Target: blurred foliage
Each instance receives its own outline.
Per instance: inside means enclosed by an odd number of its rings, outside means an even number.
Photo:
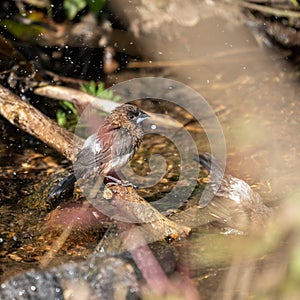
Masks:
[[[300,286],[300,242],[299,240],[292,251],[290,261],[288,266],[287,287],[289,289],[298,289]]]
[[[97,14],[100,13],[106,3],[106,0],[87,0],[87,2],[89,9],[93,12]]]
[[[299,7],[299,4],[297,0],[291,0],[291,2],[295,7]]]
[[[101,11],[104,6],[106,2],[106,0],[64,0],[63,7],[64,5],[65,12],[68,18],[71,20],[77,15],[77,13],[84,9],[86,7],[88,7],[93,13],[97,14]]]
[[[88,84],[81,84],[81,89],[82,91],[100,98],[102,98],[110,100],[117,102],[122,98],[118,95],[114,96],[112,90],[106,90],[103,82],[101,82],[98,84],[95,83],[95,81],[92,81]]]
[[[19,8],[19,13],[14,13],[6,16],[6,18],[0,19],[0,25],[2,26],[16,37],[22,40],[30,40],[42,33],[51,26],[48,18],[52,17],[58,12],[51,7],[49,1],[23,1],[33,7],[39,8],[48,10],[47,13],[33,9],[26,9],[23,5],[21,11]],[[70,20],[74,19],[79,12],[86,8],[91,11],[95,14],[99,14],[105,5],[107,0],[63,0],[62,3],[66,17]]]
[[[30,12],[22,14],[22,16],[16,14],[14,19],[4,19],[0,21],[0,25],[2,26],[12,34],[20,40],[25,41],[31,40],[35,38],[47,30],[48,24],[44,23],[45,17],[42,13],[34,11],[30,11]]]
[[[60,107],[57,111],[56,113],[57,123],[62,127],[69,128],[67,129],[74,130],[78,122],[79,116],[79,114],[77,110],[74,105],[70,102],[66,101],[61,101],[60,103]]]

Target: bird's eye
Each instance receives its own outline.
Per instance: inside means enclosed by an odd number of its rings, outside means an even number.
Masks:
[[[134,113],[133,112],[129,112],[128,117],[129,120],[132,120],[136,117]]]

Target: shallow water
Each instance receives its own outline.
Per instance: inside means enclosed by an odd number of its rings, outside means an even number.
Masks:
[[[163,65],[167,62],[172,66],[179,62],[181,66],[168,67],[161,75],[184,83],[201,94],[208,103],[214,110],[221,124],[226,140],[228,165],[230,172],[238,177],[246,179],[253,184],[259,184],[260,188],[272,189],[273,195],[282,195],[296,188],[298,179],[295,173],[299,164],[298,142],[299,118],[300,105],[298,101],[299,89],[298,73],[284,58],[280,53],[274,50],[261,47],[257,42],[247,27],[233,17],[236,10],[226,12],[223,6],[218,7],[202,3],[203,12],[195,26],[174,28],[180,38],[169,41],[163,38],[163,28],[140,38],[147,43],[142,45],[142,50],[145,56],[149,55],[151,62]],[[123,76],[115,76],[115,80],[124,80]],[[139,76],[147,76],[146,72],[141,72]],[[194,133],[193,138],[197,141],[197,137]]]
[[[174,37],[169,39],[162,38],[162,32],[158,29],[140,39],[145,42],[139,45],[139,50],[154,63],[163,65],[167,62],[169,68],[145,69],[141,71],[131,71],[111,76],[109,80],[115,82],[143,76],[162,76],[184,83],[202,95],[216,114],[224,132],[227,150],[226,154],[228,172],[248,182],[262,195],[265,202],[271,206],[285,201],[287,195],[298,190],[299,174],[299,121],[300,105],[298,100],[299,90],[299,74],[284,59],[281,55],[273,50],[260,47],[247,27],[237,21],[233,22],[222,9],[218,9],[203,2],[203,15],[197,18],[195,26],[181,26],[173,28]],[[244,237],[228,236],[220,235],[219,231],[209,227],[201,228],[194,231],[190,238],[176,243],[181,254],[181,258],[179,270],[189,275],[198,282],[201,299],[217,299],[213,297],[228,299],[244,299],[251,295],[251,288],[244,286],[250,283],[259,266],[262,250],[255,257],[254,261],[242,264],[236,254],[242,245],[250,246],[251,240],[244,244]],[[167,180],[161,182],[152,190],[142,190],[141,194],[152,200],[153,193],[166,192],[174,185],[178,177],[178,168],[172,168],[172,164],[178,163],[178,154],[173,161],[176,150],[173,144],[185,142],[185,137],[176,132],[170,136],[178,136],[178,140],[167,143],[150,134],[145,139],[145,146],[141,147],[140,154],[149,157],[148,145],[152,146],[153,154],[158,153],[165,161],[153,162],[153,167],[171,167],[166,176]],[[37,238],[40,234],[35,231],[35,224],[26,223],[26,219],[17,223],[13,216],[4,226],[10,226],[12,231],[17,231],[16,227],[25,229],[24,235],[27,239],[22,250],[28,258],[29,265],[25,268],[31,267],[31,261],[36,262],[51,246],[51,234],[45,235],[40,240],[40,250],[34,255],[34,248],[30,241],[33,237]],[[63,260],[91,251],[97,242],[97,235],[90,239],[87,233],[86,238],[91,240],[87,251],[85,239],[80,245],[75,247],[72,240],[60,253]],[[191,123],[190,134],[200,152],[209,151],[210,145],[201,127]],[[14,273],[10,268],[20,271],[24,266],[18,262],[18,257],[10,256],[17,263],[12,267],[9,258],[2,259],[6,265],[3,269],[5,277]],[[172,119],[189,119],[188,115],[180,114],[171,106],[166,105],[168,114]],[[133,163],[133,167],[141,177],[145,176],[143,161],[138,160]],[[247,275],[251,280],[243,279],[240,293],[236,271]],[[152,111],[162,110],[162,103],[143,104]],[[159,168],[149,169],[154,175],[161,172]],[[182,182],[186,185],[190,179],[186,176]],[[274,260],[272,266],[280,265],[279,261]],[[182,148],[190,151],[189,143]],[[196,166],[186,164],[186,170]],[[40,223],[44,222],[43,217],[38,215]],[[202,110],[200,106],[190,113]],[[26,232],[26,225],[32,226]],[[38,231],[43,225],[37,224]],[[145,92],[141,86],[141,93]],[[250,275],[244,271],[249,270]]]
[[[299,188],[300,143],[299,136],[300,123],[299,119],[300,107],[299,96],[300,92],[299,72],[285,60],[284,55],[272,49],[262,47],[250,31],[228,7],[212,5],[208,2],[201,2],[201,9],[195,26],[173,26],[173,36],[166,38],[167,29],[162,27],[142,36],[144,43],[139,45],[149,58],[149,65],[168,66],[160,75],[184,83],[199,92],[214,110],[221,124],[226,141],[227,151],[226,155],[228,172],[235,176],[243,179],[262,195],[264,202],[271,206],[285,205],[286,199],[295,194]],[[210,232],[201,231],[189,238],[182,248],[184,264],[189,264],[186,268],[198,278],[200,285],[200,295],[205,299],[246,299],[251,295],[270,295],[285,281],[288,250],[279,242],[277,255],[272,255],[262,264],[258,258],[252,261],[242,256],[224,264],[211,264],[211,258],[206,257],[218,244],[220,252],[214,251],[212,255],[215,260],[228,258],[228,253],[223,251],[235,237],[225,237],[222,241]],[[193,132],[192,135],[200,151],[206,151],[210,148],[202,134]],[[275,226],[279,232],[286,226],[290,228],[284,218],[289,218],[285,213]],[[265,271],[261,274],[268,274],[270,284],[264,284],[264,278],[256,275],[260,266]],[[120,7],[120,13],[131,18],[136,14],[127,5],[125,14]],[[293,242],[287,238],[286,247],[293,247]],[[148,76],[147,71],[141,71],[139,76]],[[265,243],[259,240],[254,249]],[[244,278],[238,278],[238,274],[245,274]],[[122,81],[122,77],[117,76],[115,79]],[[193,252],[195,256],[191,256],[189,250]],[[290,210],[298,210],[292,206]],[[242,264],[243,259],[248,263]],[[282,255],[285,259],[278,259]],[[206,260],[210,261],[209,267]]]

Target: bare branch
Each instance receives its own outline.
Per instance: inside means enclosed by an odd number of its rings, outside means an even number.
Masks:
[[[78,90],[66,87],[56,86],[46,86],[35,89],[35,94],[52,98],[60,100],[66,100],[71,102],[80,107],[86,107],[87,105],[91,105],[105,112],[110,113],[113,109],[122,104],[123,103],[117,103],[113,101],[97,97],[90,95]],[[167,127],[180,128],[184,127],[184,125],[177,121],[166,115],[162,117],[156,114],[146,111],[146,113],[150,115],[152,122],[159,126]]]

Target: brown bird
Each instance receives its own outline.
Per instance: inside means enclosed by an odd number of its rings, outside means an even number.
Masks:
[[[210,171],[210,181],[208,184],[208,193],[201,198],[200,206],[206,208],[212,217],[212,221],[226,229],[228,233],[245,233],[250,231],[252,232],[257,230],[266,224],[266,223],[273,210],[265,205],[260,195],[255,191],[243,180],[227,174],[223,175],[222,169],[215,157],[208,153],[205,154],[195,158],[206,170]],[[221,184],[218,186],[218,182]]]
[[[149,117],[148,115],[135,106],[130,104],[124,104],[113,110],[105,119],[98,131],[87,138],[82,148],[76,156],[74,163],[74,171],[61,181],[52,190],[49,195],[49,198],[57,197],[63,194],[68,190],[73,189],[76,179],[83,178],[87,178],[96,174],[108,178],[113,181],[120,182],[115,173],[128,163],[132,158],[142,141],[144,134],[142,122]]]

